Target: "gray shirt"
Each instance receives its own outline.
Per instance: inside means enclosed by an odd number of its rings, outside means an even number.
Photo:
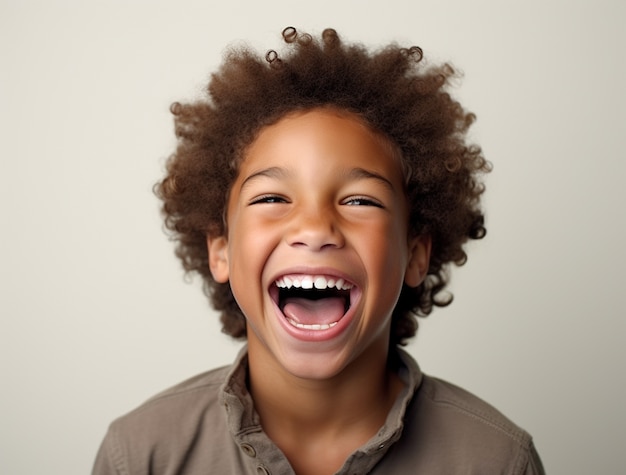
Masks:
[[[246,387],[247,353],[244,347],[233,365],[201,374],[157,395],[133,411],[112,423],[98,453],[92,475],[150,475],[263,474],[284,475],[295,474],[285,456],[265,434]],[[337,474],[344,475],[379,474],[426,474],[430,475],[545,474],[530,436],[489,405],[466,391],[442,380],[423,375],[413,357],[398,349],[401,362],[400,376],[405,385],[383,425],[375,436],[349,456]]]

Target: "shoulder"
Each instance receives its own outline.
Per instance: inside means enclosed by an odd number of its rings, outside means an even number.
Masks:
[[[205,413],[208,409],[219,405],[219,398],[220,390],[231,368],[227,366],[202,373],[186,380],[159,393],[152,397],[135,409],[114,421],[111,427],[131,432],[150,429],[153,434],[168,421],[194,420],[188,416],[196,417],[200,413]],[[182,425],[176,423],[176,428]],[[169,430],[173,429],[170,425]]]
[[[193,377],[154,396],[135,409],[112,422],[98,454],[94,468],[93,474],[132,473],[166,473],[164,467],[183,466],[187,463],[201,463],[196,452],[208,457],[223,449],[223,443],[219,443],[216,436],[225,432],[227,423],[221,407],[220,398],[221,389],[232,367],[222,367]],[[199,445],[204,445],[204,452],[193,450]]]
[[[463,466],[463,473],[543,474],[541,462],[534,447],[531,436],[492,406],[464,389],[443,380],[424,375],[406,415],[405,424],[400,446],[409,458],[413,458],[426,473],[456,473]]]
[[[515,443],[525,446],[530,442],[530,435],[514,423],[491,405],[468,391],[453,384],[443,380],[425,375],[418,393],[418,399],[429,406],[431,415],[441,420],[449,420],[461,426],[470,426],[478,430],[482,433],[504,437]]]
[[[191,397],[194,398],[199,392],[206,395],[208,390],[211,393],[217,393],[220,388],[224,383],[228,375],[232,368],[231,366],[224,366],[197,375],[183,381],[153,396],[136,409],[130,413],[138,412],[163,404],[175,404],[179,401],[186,400]]]

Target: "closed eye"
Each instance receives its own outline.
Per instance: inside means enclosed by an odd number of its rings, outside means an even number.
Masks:
[[[383,208],[383,205],[378,201],[367,197],[355,196],[356,197],[351,197],[343,201],[342,204],[350,206],[372,206],[376,207]]]
[[[256,197],[250,201],[249,205],[260,204],[267,204],[284,203],[288,203],[287,199],[279,195],[267,194],[268,195],[263,195]]]

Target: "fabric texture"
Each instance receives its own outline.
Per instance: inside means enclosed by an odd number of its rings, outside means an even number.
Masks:
[[[133,411],[112,423],[97,455],[92,475],[152,475],[261,474],[284,475],[295,474],[288,460],[263,431],[246,386],[247,353],[244,347],[233,365],[201,374],[157,395]],[[545,473],[530,436],[489,405],[466,391],[442,380],[423,375],[414,359],[402,350],[398,350],[401,362],[400,376],[405,384],[383,426],[374,437],[348,457],[338,475],[372,474],[377,475],[412,474],[540,475]]]

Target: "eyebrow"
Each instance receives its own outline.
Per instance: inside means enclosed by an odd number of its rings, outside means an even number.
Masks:
[[[240,189],[243,189],[249,182],[262,177],[267,177],[277,179],[283,179],[288,177],[292,174],[284,168],[278,167],[268,167],[270,168],[262,169],[253,173],[244,179],[241,185]]]
[[[351,168],[344,176],[349,180],[373,179],[381,183],[392,192],[396,191],[391,181],[378,173],[361,168]],[[284,179],[293,175],[292,173],[284,168],[278,167],[271,167],[254,172],[244,179],[241,185],[240,190],[247,186],[250,182],[261,177],[266,177],[276,179]]]
[[[380,182],[391,191],[394,193],[395,189],[391,181],[386,178],[378,173],[361,168],[352,168],[347,174],[347,178],[356,180],[365,179],[372,179],[376,180]]]

